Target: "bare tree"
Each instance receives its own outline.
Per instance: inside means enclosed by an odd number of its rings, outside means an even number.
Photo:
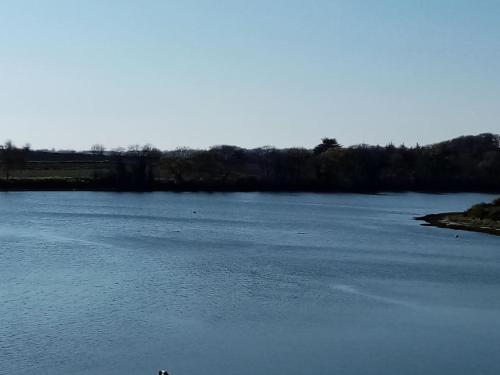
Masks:
[[[105,151],[105,146],[101,144],[94,144],[91,148],[91,152],[95,155],[103,155]]]
[[[10,179],[11,171],[16,168],[24,168],[26,161],[26,151],[19,149],[14,145],[12,141],[7,140],[1,150],[0,158],[5,175],[5,179]]]

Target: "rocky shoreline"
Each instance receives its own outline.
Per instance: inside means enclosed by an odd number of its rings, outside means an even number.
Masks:
[[[460,212],[450,212],[448,213],[431,214],[414,218],[418,220],[426,221],[424,225],[458,230],[462,230],[486,233],[500,236],[500,221],[495,221],[487,219],[482,219],[468,216],[464,213]]]

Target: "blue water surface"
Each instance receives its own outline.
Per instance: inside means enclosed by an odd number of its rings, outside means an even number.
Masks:
[[[362,195],[351,194],[171,193],[22,192],[0,194],[0,374],[95,375],[155,375],[159,369],[168,369],[172,375],[416,374],[500,374],[500,236],[420,226],[412,217],[435,212],[462,210],[477,202],[493,200],[493,196],[478,194],[396,194]]]

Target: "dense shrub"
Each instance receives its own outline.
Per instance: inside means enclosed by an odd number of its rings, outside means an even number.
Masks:
[[[490,204],[484,203],[477,204],[473,206],[464,213],[468,217],[482,219],[487,219],[491,220],[500,221],[500,197]]]

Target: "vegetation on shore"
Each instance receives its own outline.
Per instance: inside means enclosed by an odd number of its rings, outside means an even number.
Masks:
[[[107,151],[100,145],[95,145],[87,152],[34,150],[27,146],[20,148],[9,142],[0,148],[0,166],[2,173],[0,180],[0,190],[79,190],[143,191],[160,190],[183,191],[346,191],[353,192],[404,191],[410,190],[435,192],[454,191],[500,192],[500,135],[487,133],[474,136],[465,136],[432,145],[408,147],[404,145],[371,146],[366,144],[344,147],[333,138],[325,138],[314,149],[296,148],[278,149],[271,147],[248,149],[227,145],[215,146],[207,150],[198,150],[183,148],[172,151],[161,151],[151,146],[135,146]]]
[[[427,222],[427,225],[430,225],[447,228],[482,232],[500,235],[500,197],[491,203],[481,203],[473,206],[464,212],[458,212],[435,214],[427,215],[416,219],[423,220]]]

